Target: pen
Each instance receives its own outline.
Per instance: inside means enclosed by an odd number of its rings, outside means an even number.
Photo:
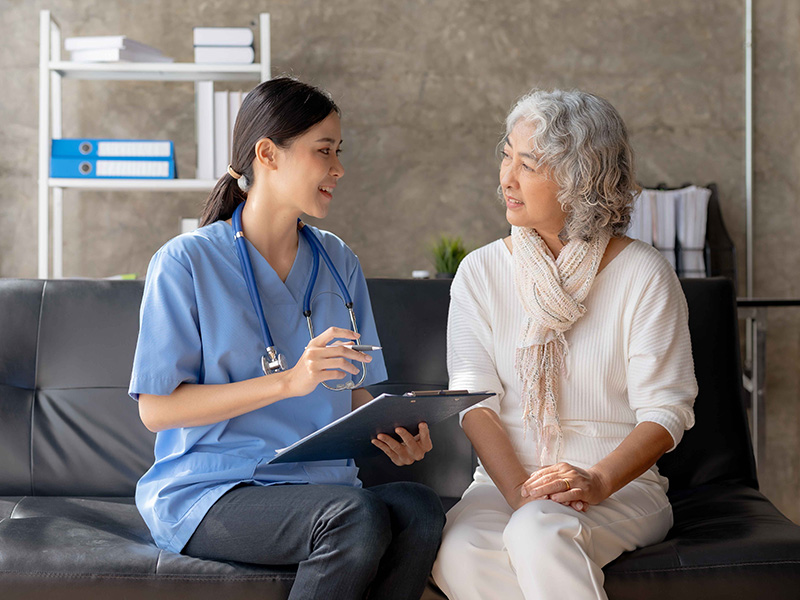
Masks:
[[[369,352],[373,351],[382,350],[382,346],[362,345],[346,345],[346,347],[350,348],[357,351],[364,352]]]

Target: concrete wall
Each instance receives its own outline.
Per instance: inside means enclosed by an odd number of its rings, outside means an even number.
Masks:
[[[254,1],[120,0],[109,2],[86,0],[33,1],[1,0],[0,112],[5,118],[0,135],[0,277],[36,277],[38,44],[38,10],[51,9],[67,36],[121,33],[155,46],[180,61],[191,61],[193,25],[248,25],[262,11],[271,12],[273,74],[290,73],[330,90],[343,110],[344,160],[347,171],[325,227],[340,234],[360,256],[367,276],[407,276],[413,268],[433,268],[425,249],[439,233],[459,234],[472,249],[497,238],[507,230],[503,209],[495,199],[498,164],[494,153],[507,109],[529,87],[578,87],[604,96],[617,106],[629,126],[642,185],[718,182],[724,216],[738,250],[740,273],[744,273],[745,225],[743,182],[744,154],[743,0],[618,0],[603,2],[576,0],[493,1],[411,0],[404,2],[297,0]],[[799,6],[792,0],[767,0],[756,4],[756,296],[800,296],[796,166],[800,157],[797,97]],[[178,218],[198,214],[204,194],[66,192],[64,275],[97,277],[129,272],[144,273],[151,254],[178,231]],[[192,84],[64,81],[64,136],[151,137],[175,140],[180,175],[191,178],[195,164]],[[772,311],[769,364],[769,456],[762,470],[762,488],[794,521],[800,521],[798,360],[800,356],[800,309]]]

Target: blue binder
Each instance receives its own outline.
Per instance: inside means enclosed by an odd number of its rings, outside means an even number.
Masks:
[[[175,177],[175,164],[172,158],[165,159],[157,158],[124,158],[114,159],[92,158],[73,158],[51,157],[50,174],[52,178],[113,178],[136,179],[171,179]]]
[[[133,140],[99,139],[64,138],[52,140],[51,151],[51,157],[117,158],[174,158],[174,147],[172,141],[164,140]]]

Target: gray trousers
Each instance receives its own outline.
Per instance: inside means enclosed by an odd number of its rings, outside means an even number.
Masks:
[[[289,600],[327,598],[340,600],[370,598],[385,600],[418,600],[422,594],[439,546],[444,522],[444,513],[438,496],[428,487],[415,483],[402,482],[382,485],[367,489],[330,485],[283,485],[267,486],[245,485],[234,488],[220,498],[208,512],[183,550],[184,554],[201,558],[271,565],[299,564]]]

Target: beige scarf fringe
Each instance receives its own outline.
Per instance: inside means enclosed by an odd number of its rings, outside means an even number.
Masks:
[[[562,433],[558,413],[558,382],[568,348],[565,333],[587,311],[581,302],[587,297],[595,278],[610,237],[605,231],[590,241],[573,240],[563,247],[556,260],[540,236],[533,229],[512,227],[512,235],[516,290],[527,315],[516,352],[515,369],[523,385],[522,397],[524,433],[532,428],[541,466],[551,465],[559,460],[562,442]]]

